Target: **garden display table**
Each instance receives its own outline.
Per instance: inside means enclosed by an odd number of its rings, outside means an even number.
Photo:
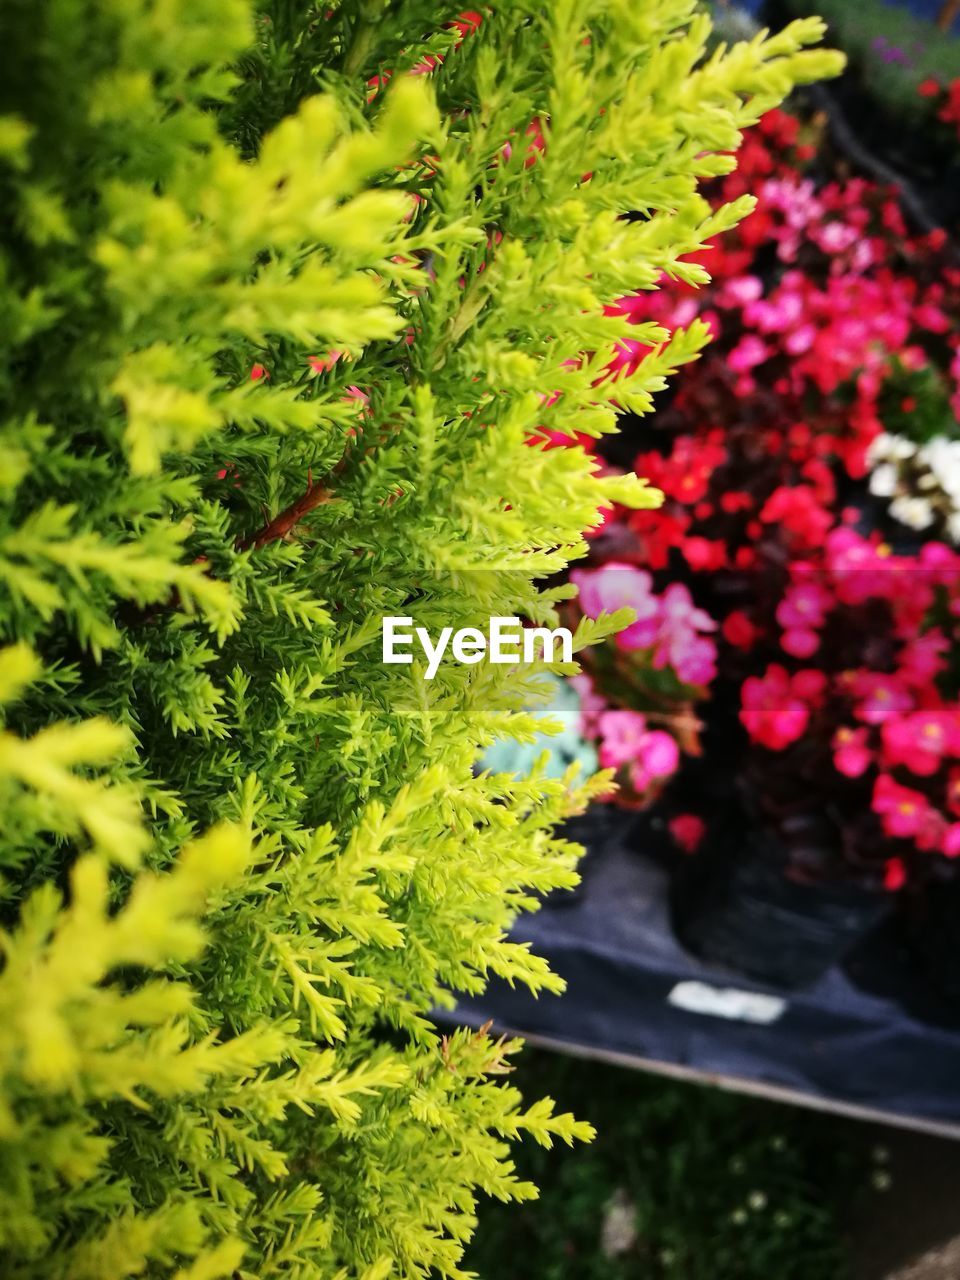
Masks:
[[[615,841],[586,859],[583,886],[572,903],[550,899],[539,913],[522,918],[514,932],[515,940],[528,942],[568,983],[564,995],[538,997],[495,981],[482,997],[462,1000],[451,1018],[475,1027],[491,1019],[495,1026],[547,1047],[818,1108],[960,1138],[960,1027],[936,1026],[904,1011],[904,1002],[893,995],[870,994],[856,986],[843,968],[836,967],[810,989],[785,994],[704,965],[679,947],[670,925],[666,873],[657,863]],[[883,958],[862,961],[875,980]],[[891,972],[887,986],[904,981]]]

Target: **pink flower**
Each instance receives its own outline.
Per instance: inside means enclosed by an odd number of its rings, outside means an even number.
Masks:
[[[640,743],[639,756],[630,767],[630,779],[634,790],[640,793],[645,791],[654,783],[670,776],[676,771],[680,762],[680,753],[678,745],[671,735],[659,730],[652,730],[643,735]]]
[[[859,233],[856,228],[840,222],[829,222],[821,226],[816,234],[812,237],[823,251],[830,254],[839,254],[850,248],[857,241]]]
[[[898,837],[916,836],[928,818],[929,806],[925,796],[921,792],[899,785],[889,774],[880,774],[875,783],[871,807],[880,816],[883,829],[887,835]]]
[[[312,372],[318,375],[331,370],[344,353],[341,350],[331,349],[326,356],[312,356],[308,357],[308,363]]]
[[[823,625],[825,618],[825,611],[832,603],[831,594],[820,584],[814,581],[800,581],[789,586],[777,607],[775,616],[780,626],[788,630],[794,628],[817,628]]]
[[[943,655],[949,650],[949,641],[939,628],[933,628],[924,634],[911,636],[905,643],[900,654],[898,673],[905,683],[919,687],[928,686],[942,671],[946,665]]]
[[[853,778],[861,776],[872,763],[872,753],[867,744],[868,730],[861,728],[855,729],[841,726],[836,732],[833,738],[834,762],[836,769],[845,776]]]
[[[749,677],[744,681],[741,692],[742,700],[740,719],[752,740],[772,750],[782,750],[801,737],[809,723],[809,708],[793,689],[790,678],[784,667],[774,664],[768,667],[763,677]]]
[[[656,639],[661,608],[659,600],[653,595],[651,574],[624,563],[612,561],[597,570],[575,570],[569,575],[578,588],[580,607],[587,616],[596,619],[603,613],[611,613],[623,607],[631,607],[637,615],[637,620],[617,635],[616,642],[619,647],[628,650],[650,647]]]
[[[639,757],[641,750],[641,743],[646,731],[646,720],[642,714],[629,710],[607,710],[599,716],[598,726],[601,737],[599,749],[599,758],[602,768],[617,768]]]
[[[785,631],[781,639],[781,645],[785,652],[799,659],[806,659],[812,656],[820,646],[820,637],[815,631],[805,628],[796,627]]]
[[[720,306],[727,308],[740,308],[762,297],[763,287],[761,279],[754,275],[744,275],[726,280],[719,291],[717,299]]]
[[[670,734],[660,730],[651,730],[642,736],[640,744],[640,763],[645,771],[653,778],[665,778],[676,772],[680,762],[680,752],[676,741]]]
[[[882,738],[885,760],[890,767],[902,765],[918,776],[932,776],[939,768],[945,756],[960,754],[960,727],[956,713],[932,711],[918,711],[912,714],[885,720],[882,727]]]
[[[770,355],[770,350],[764,342],[758,336],[751,334],[746,334],[728,355],[727,362],[731,370],[738,373],[745,373],[756,366],[764,362]]]
[[[698,633],[715,631],[717,625],[707,612],[695,606],[686,585],[675,583],[669,586],[662,596],[660,622],[656,638],[653,662],[655,667],[673,666],[681,680],[687,683],[697,684],[710,683],[716,672],[716,647],[712,642],[701,637]]]
[[[955,822],[949,825],[944,832],[941,845],[941,851],[947,858],[955,858],[960,856],[960,823]]]

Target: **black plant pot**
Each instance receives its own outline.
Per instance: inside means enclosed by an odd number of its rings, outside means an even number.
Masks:
[[[740,833],[737,857],[731,858],[732,837],[728,830],[719,850],[709,848],[692,860],[691,872],[677,881],[673,901],[674,929],[681,944],[704,961],[780,989],[793,990],[812,985],[847,954],[867,933],[879,924],[889,909],[889,895],[848,884],[802,883],[790,878],[785,847],[776,836],[755,829]]]
[[[960,1015],[960,881],[951,878],[944,881],[935,881],[927,886],[909,914],[906,929],[907,945],[926,982],[953,1012]]]
[[[596,803],[589,806],[584,813],[567,819],[557,830],[557,835],[584,846],[585,854],[579,865],[580,883],[572,890],[555,891],[549,894],[547,899],[552,907],[572,906],[581,901],[586,891],[587,881],[591,868],[608,848],[634,842],[639,822],[639,815],[612,805]]]

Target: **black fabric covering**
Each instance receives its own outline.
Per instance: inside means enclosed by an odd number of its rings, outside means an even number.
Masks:
[[[539,913],[520,920],[513,937],[529,942],[568,983],[564,996],[533,996],[496,981],[479,999],[463,999],[455,1019],[475,1027],[491,1018],[496,1026],[593,1050],[611,1051],[793,1089],[812,1096],[923,1120],[960,1124],[960,1026],[933,1025],[903,1008],[911,993],[900,969],[888,976],[881,972],[890,948],[880,946],[856,960],[850,971],[862,970],[871,982],[873,994],[854,984],[846,970],[837,966],[805,991],[786,993],[705,965],[681,949],[670,926],[666,872],[663,867],[615,839],[586,860],[583,886],[572,903],[549,901]],[[768,1026],[675,1008],[666,998],[677,983],[691,978],[718,987],[781,995],[788,1003],[781,1017]]]

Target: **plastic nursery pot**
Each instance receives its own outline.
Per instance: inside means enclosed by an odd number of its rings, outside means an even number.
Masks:
[[[557,891],[549,895],[550,906],[560,907],[574,905],[584,897],[591,866],[611,847],[633,843],[639,823],[639,815],[610,804],[594,803],[589,806],[584,813],[567,819],[557,830],[557,835],[584,846],[585,854],[579,865],[580,883],[572,890]]]
[[[907,945],[926,982],[954,1013],[960,1014],[960,948],[958,944],[960,917],[960,881],[952,878],[930,882],[918,897],[907,917],[906,932]]]
[[[776,988],[793,990],[813,985],[883,919],[889,908],[889,895],[858,886],[802,883],[790,878],[785,847],[777,836],[761,830],[740,829],[739,840],[729,829],[719,838],[725,847],[718,850],[707,847],[689,864],[689,872],[676,883],[673,899],[674,928],[681,945],[706,962]]]

